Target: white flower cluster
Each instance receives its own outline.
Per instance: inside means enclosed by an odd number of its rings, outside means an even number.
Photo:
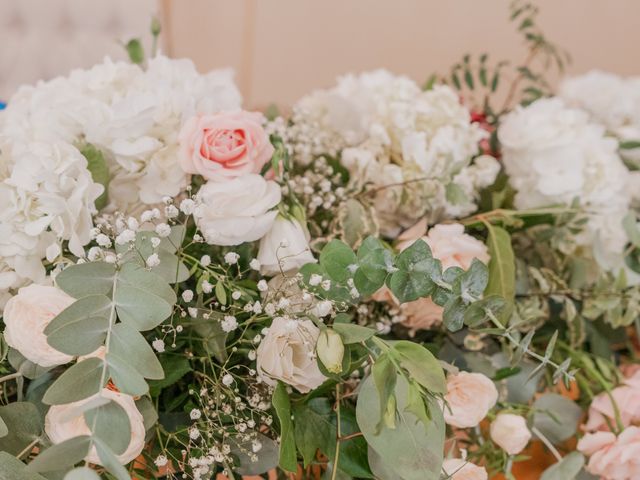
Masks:
[[[84,245],[89,242],[96,199],[103,193],[103,187],[92,179],[87,160],[80,151],[84,144],[92,144],[104,155],[109,170],[110,182],[108,187],[109,211],[139,212],[148,204],[159,203],[164,196],[177,196],[188,183],[188,177],[177,162],[178,134],[183,120],[197,114],[240,108],[241,97],[232,80],[232,71],[215,71],[205,75],[198,74],[190,60],[173,60],[159,56],[149,61],[146,69],[127,63],[107,60],[91,69],[74,71],[68,76],[21,88],[0,116],[0,291],[17,287],[27,280],[41,282],[45,275],[42,258],[52,261],[59,255],[61,242],[68,241],[70,252],[82,257]]]
[[[464,215],[474,211],[477,190],[493,182],[499,170],[498,162],[489,156],[476,165],[471,165],[473,156],[478,153],[478,142],[487,136],[487,132],[471,122],[469,112],[460,102],[455,92],[447,86],[438,86],[423,92],[415,82],[404,76],[396,76],[385,70],[341,77],[334,88],[315,92],[299,101],[294,107],[292,119],[293,125],[285,135],[297,163],[307,164],[320,154],[335,156],[341,153],[343,165],[350,171],[353,182],[368,183],[378,188],[393,184],[406,184],[406,188],[382,188],[376,204],[384,232],[391,234],[401,226],[407,227],[424,214],[437,218]]]
[[[623,141],[640,141],[640,76],[624,78],[610,73],[595,70],[579,76],[565,79],[561,84],[559,94],[569,105],[586,110],[591,116],[593,120],[604,125],[608,131]],[[640,149],[621,150],[623,157],[635,163],[640,162]]]
[[[505,117],[499,131],[499,138],[502,145],[504,164],[512,184],[517,191],[515,202],[517,209],[535,208],[560,204],[568,205],[577,198],[590,217],[585,230],[576,240],[578,244],[586,245],[593,248],[594,257],[602,267],[608,270],[617,270],[623,266],[622,254],[627,240],[622,221],[629,208],[631,196],[627,187],[628,171],[617,153],[617,143],[615,139],[606,136],[604,127],[590,121],[587,112],[569,107],[559,98],[538,100],[526,108],[519,108]]]

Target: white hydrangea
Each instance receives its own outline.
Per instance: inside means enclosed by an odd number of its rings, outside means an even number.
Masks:
[[[75,70],[67,76],[21,88],[9,101],[0,118],[0,241],[0,271],[14,271],[18,278],[10,288],[28,281],[40,281],[45,277],[42,262],[48,246],[65,240],[73,254],[84,257],[83,246],[89,242],[96,199],[103,193],[103,186],[93,182],[87,161],[80,151],[84,142],[92,144],[104,154],[110,174],[108,211],[139,213],[149,204],[159,203],[164,196],[177,196],[188,183],[188,178],[176,162],[177,138],[183,119],[200,112],[205,113],[240,108],[241,97],[232,80],[232,71],[226,70],[200,75],[190,60],[171,60],[161,55],[150,60],[146,69],[124,62],[114,62],[108,59],[88,70]],[[3,282],[0,293],[4,297],[6,290]]]
[[[376,199],[375,204],[383,232],[392,236],[402,227],[407,227],[423,216],[428,215],[434,220],[448,216],[465,215],[475,210],[478,188],[473,181],[466,178],[476,174],[466,172],[479,150],[478,142],[488,136],[487,132],[471,122],[469,111],[461,104],[457,95],[450,87],[439,85],[428,91],[421,90],[416,83],[407,77],[394,75],[384,69],[357,75],[348,75],[339,79],[335,88],[315,92],[299,101],[293,108],[293,126],[285,133],[297,162],[307,164],[316,156],[322,154],[336,155],[341,153],[344,166],[350,171],[353,182],[371,183],[376,187],[405,183],[404,186],[382,189]],[[492,159],[494,165],[484,170],[493,174],[492,182],[499,169],[498,163]],[[451,187],[447,196],[447,184],[458,184],[458,179],[462,183],[459,188]],[[452,188],[458,193],[457,198],[451,195]]]
[[[498,135],[503,149],[503,161],[513,187],[517,190],[515,202],[517,208],[524,209],[562,204],[567,205],[577,198],[588,213],[589,219],[585,232],[576,239],[578,243],[592,247],[595,258],[602,267],[608,270],[616,270],[623,267],[622,256],[627,239],[621,222],[628,211],[631,199],[627,183],[628,171],[617,153],[617,141],[605,135],[605,128],[590,121],[586,112],[568,107],[560,98],[541,99],[525,108],[518,108],[504,118]]]

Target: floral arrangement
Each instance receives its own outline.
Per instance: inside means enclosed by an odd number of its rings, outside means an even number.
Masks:
[[[510,15],[529,49],[521,66],[467,55],[445,76],[434,76],[423,85],[383,70],[341,77],[335,86],[301,98],[288,117],[245,111],[230,71],[199,74],[190,62],[153,54],[146,60],[140,41],[127,43],[132,63],[110,61],[18,91],[0,115],[0,308],[0,478],[65,480],[175,478],[401,479],[405,480],[514,478],[631,480],[640,476],[639,377],[640,239],[637,192],[640,143],[640,81],[598,72],[563,80],[555,93],[547,78],[563,69],[567,56],[545,38],[536,23],[536,6],[517,0]]]

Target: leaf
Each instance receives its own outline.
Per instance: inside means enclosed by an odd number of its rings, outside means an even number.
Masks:
[[[90,262],[88,263],[73,265],[66,268],[56,276],[56,284],[64,291],[73,297],[78,299],[90,295],[103,295],[110,296],[112,291],[116,269],[115,265],[104,262]]]
[[[99,438],[95,438],[94,441],[97,452],[103,466],[118,480],[132,480],[126,469],[121,465],[119,461],[107,445],[102,442]]]
[[[435,284],[431,278],[441,273],[441,265],[439,260],[433,258],[427,243],[420,239],[415,242],[396,257],[396,266],[399,270],[393,273],[389,282],[389,286],[395,296],[402,303],[409,302],[430,295],[435,289]]]
[[[144,395],[148,392],[149,388],[143,376],[126,361],[112,352],[108,352],[106,356],[106,361],[109,368],[109,375],[118,389],[123,393],[134,396]]]
[[[54,318],[44,331],[47,336],[47,342],[57,350],[70,355],[88,355],[103,345],[109,325],[109,316],[112,303],[110,297],[100,294],[98,295],[90,295],[77,300]]]
[[[547,393],[536,399],[532,406],[534,410],[533,421],[533,425],[550,441],[555,444],[559,443],[575,435],[582,414],[582,410],[576,403],[569,399],[558,394],[552,393]]]
[[[160,394],[163,389],[176,383],[184,376],[192,370],[191,366],[187,358],[178,355],[172,356],[167,356],[165,355],[161,357],[161,363],[165,375],[163,379],[159,380],[153,380],[149,382],[151,396],[154,397]]]
[[[36,406],[32,403],[28,402],[14,402],[0,407],[0,416],[6,428],[6,433],[0,439],[0,451],[5,451],[13,455],[16,455],[23,451],[26,447],[41,436],[43,432],[43,421]]]
[[[640,141],[636,140],[632,140],[630,141],[626,141],[620,142],[619,147],[621,149],[626,149],[624,150],[640,148]]]
[[[489,233],[487,240],[490,255],[489,268],[489,281],[485,290],[485,295],[497,295],[505,298],[508,302],[512,302],[515,297],[515,260],[509,233],[502,228],[487,224],[487,228]]]
[[[640,231],[638,228],[635,212],[631,211],[624,217],[622,224],[625,231],[629,240],[636,248],[640,248]]]
[[[11,365],[16,371],[16,372],[29,379],[35,379],[39,378],[53,368],[51,367],[42,367],[30,361],[23,356],[16,349],[10,349],[8,353],[8,360]]]
[[[574,451],[568,454],[559,461],[546,469],[541,475],[540,480],[571,480],[575,479],[582,469],[585,463],[585,458],[580,452]]]
[[[331,417],[333,413],[329,400],[325,398],[315,398],[310,400],[307,404],[296,404],[294,407],[294,427],[295,443],[303,458],[305,468],[315,460],[317,450],[321,450],[327,457],[331,449],[331,444],[335,445],[336,437],[336,431],[335,426],[331,421]]]
[[[74,469],[70,471],[65,475],[64,480],[100,480],[100,476],[92,469],[86,466],[82,466]]]
[[[164,378],[164,372],[161,365],[149,344],[139,332],[127,324],[119,323],[112,330],[110,342],[110,352],[124,360],[136,369],[143,377],[158,380]]]
[[[86,144],[80,151],[87,161],[87,168],[91,174],[93,182],[101,185],[104,187],[104,191],[95,201],[95,206],[97,210],[100,210],[106,206],[108,202],[108,188],[110,180],[110,175],[107,163],[101,151],[91,144]]]
[[[293,472],[297,472],[297,459],[295,442],[293,424],[291,418],[291,410],[289,398],[283,383],[279,382],[274,391],[272,399],[272,404],[275,410],[280,423],[280,449],[279,466],[286,471]]]
[[[348,344],[359,343],[368,339],[375,335],[376,331],[370,328],[354,324],[346,323],[334,323],[333,328],[342,338],[343,344]]]
[[[356,478],[360,479],[367,478],[373,478],[368,462],[368,448],[367,443],[363,436],[358,436],[340,442],[340,455],[338,465],[339,474],[344,473],[347,479]],[[347,436],[361,432],[357,423],[354,410],[345,405],[341,409],[341,436]],[[335,436],[331,443],[331,448],[327,448],[328,452],[327,454],[331,464],[335,457],[335,443],[336,441]],[[336,430],[337,424],[337,419],[336,415],[331,415],[331,419],[334,430]]]
[[[453,287],[455,292],[459,293],[465,304],[471,303],[469,297],[480,297],[486,289],[489,278],[489,273],[485,264],[477,259],[474,258],[469,268],[456,278]]]
[[[393,260],[391,252],[383,246],[381,242],[375,237],[367,237],[363,242],[358,250],[357,257],[358,267],[354,274],[354,283],[357,289],[362,296],[368,296],[374,293],[383,286],[391,268],[393,267]]]
[[[27,469],[32,472],[50,472],[64,469],[72,466],[84,459],[89,451],[91,443],[91,437],[87,435],[74,437],[57,444],[51,446],[38,454],[36,458],[28,464]]]
[[[442,412],[435,402],[428,403],[431,420],[428,426],[407,410],[408,385],[402,376],[398,378],[395,392],[398,402],[396,429],[383,427],[378,433],[377,426],[379,419],[379,396],[373,380],[370,375],[361,383],[356,412],[358,424],[369,445],[379,456],[385,468],[394,472],[394,478],[406,480],[439,480],[443,456],[445,427]]]
[[[46,480],[44,477],[33,472],[28,471],[26,465],[14,456],[4,451],[0,451],[0,480]]]
[[[421,393],[419,388],[415,382],[410,382],[408,392],[406,411],[411,413],[424,423],[425,427],[429,427],[431,420]]]
[[[135,401],[136,406],[138,410],[142,414],[144,423],[145,431],[149,432],[148,431],[155,426],[158,420],[158,414],[153,404],[152,400],[148,397],[144,396]]]
[[[215,286],[215,295],[218,301],[221,305],[226,305],[227,301],[227,298],[226,291],[222,282],[218,281]]]
[[[1,416],[0,417],[0,438],[2,438],[8,435],[9,431],[7,426]]]
[[[145,56],[141,41],[136,38],[130,40],[126,43],[125,48],[129,57],[130,61],[135,64],[141,64],[144,62]]]
[[[109,402],[89,410],[84,413],[85,420],[92,432],[94,437],[99,438],[109,446],[115,454],[120,455],[125,452],[131,440],[131,425],[128,415],[121,405],[114,401]]]
[[[340,282],[345,282],[352,277],[353,273],[352,269],[357,265],[357,259],[355,254],[351,248],[342,241],[333,239],[322,249],[319,258],[320,265],[325,269],[327,274],[333,281]]]
[[[377,358],[371,369],[371,373],[378,393],[379,403],[379,407],[378,418],[380,418],[380,422],[377,427],[379,430],[384,425],[394,429],[395,425],[395,417],[396,399],[393,397],[397,379],[397,375],[395,367],[391,360],[389,354],[383,354]]]
[[[356,247],[366,235],[377,235],[378,231],[378,226],[375,220],[375,214],[371,206],[366,206],[354,199],[350,198],[343,202],[338,209],[337,215],[342,235],[340,236],[350,247]]]
[[[53,384],[47,390],[42,400],[44,404],[53,405],[59,405],[82,400],[98,393],[104,386],[109,378],[102,378],[103,364],[103,360],[96,357],[92,357],[79,362],[61,374]]]
[[[488,312],[491,312],[496,318],[500,318],[508,307],[504,298],[496,295],[491,295],[469,305],[464,312],[464,324],[470,327],[477,327],[486,322],[489,322],[491,319]]]
[[[234,473],[248,476],[255,475],[259,475],[276,468],[278,464],[279,446],[277,442],[261,433],[257,433],[257,440],[263,445],[259,452],[257,462],[252,461],[246,452],[251,451],[251,442],[242,442],[236,437],[230,439],[231,447],[231,453],[238,457],[240,465],[234,469]]]
[[[402,340],[393,343],[392,350],[398,356],[400,365],[409,373],[410,378],[414,380],[425,388],[430,392],[435,393],[446,394],[447,390],[444,372],[437,358],[428,350],[424,347],[411,341]]]
[[[140,331],[150,330],[170,316],[177,299],[173,289],[159,276],[138,265],[128,263],[124,265],[118,275],[114,299],[119,319]]]
[[[453,297],[444,305],[443,318],[443,322],[449,331],[455,332],[461,329],[464,323],[464,315],[467,308],[463,300],[459,297]]]

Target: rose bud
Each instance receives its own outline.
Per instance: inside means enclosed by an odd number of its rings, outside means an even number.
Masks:
[[[344,347],[340,335],[333,330],[327,328],[322,331],[318,338],[316,346],[317,355],[324,366],[329,372],[338,374],[342,372],[342,362],[344,354]]]

